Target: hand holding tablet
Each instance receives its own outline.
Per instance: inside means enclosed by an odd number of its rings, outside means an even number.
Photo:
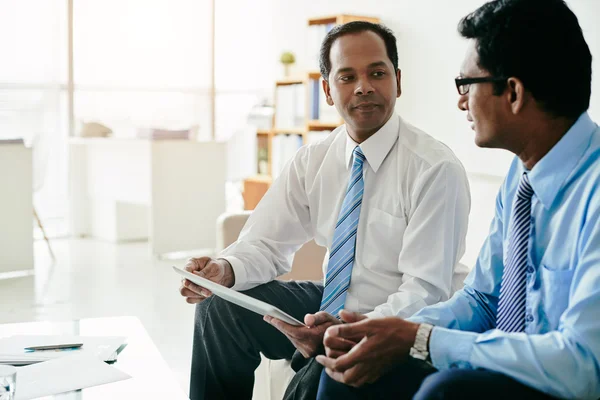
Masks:
[[[174,271],[194,283],[204,288],[209,290],[215,295],[223,299],[242,307],[262,315],[267,315],[281,320],[292,325],[304,325],[303,323],[274,306],[246,295],[194,274],[177,267],[173,266]]]

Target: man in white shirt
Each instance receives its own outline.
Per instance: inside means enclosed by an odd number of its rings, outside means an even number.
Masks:
[[[205,289],[184,280],[180,291],[188,303],[197,304],[190,396],[192,400],[207,398],[251,398],[254,381],[254,371],[260,362],[260,353],[271,359],[290,359],[297,374],[286,395],[304,398],[315,397],[320,371],[313,357],[323,352],[323,332],[331,325],[340,323],[337,314],[342,307],[374,317],[397,315],[408,317],[425,306],[450,298],[453,272],[464,251],[470,201],[467,177],[461,164],[446,146],[404,121],[393,110],[401,91],[396,39],[388,28],[365,22],[355,22],[333,28],[324,40],[321,50],[321,72],[324,78],[323,88],[328,104],[335,105],[346,123],[321,142],[302,147],[288,164],[250,217],[237,242],[225,249],[218,259],[202,258],[189,260],[187,270],[272,304],[306,323],[310,327],[295,327],[267,317],[265,323],[260,316],[213,296]],[[329,250],[324,284],[311,282],[281,282],[273,279],[290,270],[290,257],[305,243],[312,239]]]

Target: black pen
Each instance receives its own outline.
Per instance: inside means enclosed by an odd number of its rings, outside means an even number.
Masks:
[[[48,350],[72,350],[81,348],[83,345],[83,343],[73,343],[69,344],[46,345],[42,346],[33,346],[24,348],[25,351],[28,352]]]

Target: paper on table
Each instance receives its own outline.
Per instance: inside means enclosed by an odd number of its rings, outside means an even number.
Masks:
[[[94,355],[101,360],[107,361],[111,360],[119,347],[126,341],[125,337],[82,336],[68,335],[17,335],[0,339],[0,364],[25,365],[57,358],[69,355],[82,353]],[[63,344],[66,343],[83,343],[82,349],[67,351],[42,351],[26,352],[24,348],[33,346],[52,345]]]
[[[82,353],[67,356],[56,359],[18,368],[16,384],[16,400],[26,400],[100,385],[132,378],[128,374],[108,365],[94,356],[89,354]]]

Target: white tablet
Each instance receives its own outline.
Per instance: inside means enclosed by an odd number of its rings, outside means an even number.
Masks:
[[[262,315],[267,315],[281,320],[289,324],[297,326],[300,325],[306,326],[303,323],[274,306],[246,295],[196,275],[177,267],[173,266],[173,269],[179,274],[198,285],[209,290],[215,295],[219,296],[223,299],[242,307]]]

